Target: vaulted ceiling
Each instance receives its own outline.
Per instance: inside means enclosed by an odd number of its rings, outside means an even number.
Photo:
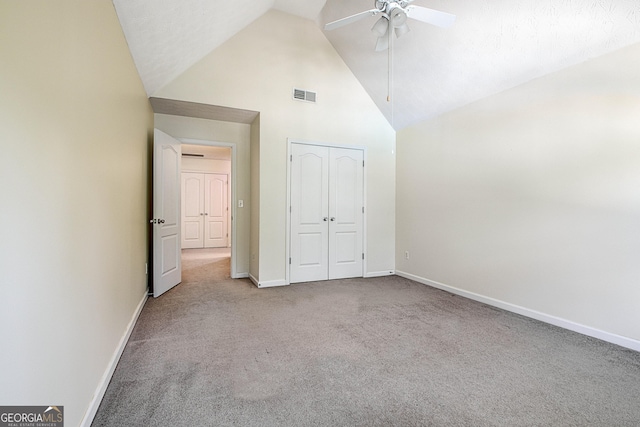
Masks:
[[[389,88],[389,58],[387,52],[375,52],[376,37],[370,30],[378,18],[372,16],[324,34],[395,129],[400,129],[552,72],[640,41],[640,2],[636,0],[415,0],[414,4],[455,14],[458,18],[451,28],[443,29],[409,19],[410,32],[393,41],[392,80]],[[325,23],[373,8],[373,0],[153,0],[113,0],[135,63],[148,95],[152,96],[162,87],[272,8],[315,21],[321,29]]]

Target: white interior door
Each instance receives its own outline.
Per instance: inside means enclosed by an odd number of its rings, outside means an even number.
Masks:
[[[180,142],[155,128],[154,133],[153,186],[153,213],[154,217],[152,221],[153,233],[153,295],[157,297],[179,283],[181,279],[181,248],[180,187],[181,181],[180,172],[181,146]]]
[[[363,276],[363,186],[364,182],[363,151],[359,150],[300,144],[291,144],[291,171],[290,178],[291,202],[290,283]]]
[[[204,174],[198,173],[182,172],[182,191],[182,207],[181,211],[182,217],[182,248],[204,248],[205,224],[205,185]]]
[[[329,153],[330,157],[329,186],[329,279],[334,279],[352,277],[361,277],[363,273],[363,178],[364,175],[363,151],[351,149],[331,148]]]
[[[291,201],[290,282],[294,283],[307,281],[324,280],[328,278],[328,185],[329,159],[327,147],[296,144],[292,144],[291,157]]]
[[[208,248],[215,247],[228,247],[228,199],[227,195],[228,181],[228,176],[225,174],[204,174],[205,185],[204,198],[205,209],[204,216],[205,221],[204,246]]]

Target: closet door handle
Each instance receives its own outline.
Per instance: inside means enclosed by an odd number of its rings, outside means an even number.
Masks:
[[[328,221],[328,217],[324,217],[323,220],[323,221],[327,222],[325,221]]]
[[[331,221],[335,221],[335,217],[331,217],[330,220]]]

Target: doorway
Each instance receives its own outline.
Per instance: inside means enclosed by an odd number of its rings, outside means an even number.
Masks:
[[[232,146],[201,144],[205,141],[190,141],[186,143],[184,139],[182,143],[181,174],[181,237],[182,281],[200,280],[200,276],[206,275],[208,279],[222,279],[231,277],[232,265],[232,233],[231,206],[233,182],[232,177],[232,161],[233,153]]]
[[[184,144],[211,147],[226,147],[230,152],[229,219],[230,217],[229,238],[227,247],[230,251],[229,257],[229,277],[233,279],[244,277],[248,277],[248,273],[239,273],[237,269],[238,241],[235,202],[236,192],[237,148],[235,143],[219,143],[202,140],[177,139],[156,128],[154,132],[153,159],[153,218],[149,221],[152,225],[152,280],[150,290],[155,298],[182,282],[181,210],[181,184],[182,150]],[[243,200],[237,200],[239,207],[243,207]],[[203,154],[192,157],[205,158]],[[186,150],[185,154],[194,154]]]

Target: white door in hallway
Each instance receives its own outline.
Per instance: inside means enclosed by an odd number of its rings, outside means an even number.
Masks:
[[[290,283],[363,276],[363,199],[364,169],[363,162],[364,154],[362,150],[300,144],[291,144],[291,173],[290,178],[291,204]]]
[[[225,247],[228,246],[228,214],[229,210],[228,203],[228,176],[225,174],[204,174],[205,187],[204,198],[205,211],[204,220],[204,247],[209,248]]]
[[[228,232],[228,176],[224,174],[219,174],[184,172],[182,178],[182,248],[208,248],[227,247],[229,239]]]
[[[182,210],[182,248],[204,248],[204,214],[205,210],[204,199],[205,182],[203,173],[196,173],[182,172]]]
[[[153,219],[151,220],[153,229],[153,293],[155,298],[159,296],[181,282],[181,222],[180,190],[181,180],[180,175],[181,143],[155,128],[154,133],[153,176]]]

